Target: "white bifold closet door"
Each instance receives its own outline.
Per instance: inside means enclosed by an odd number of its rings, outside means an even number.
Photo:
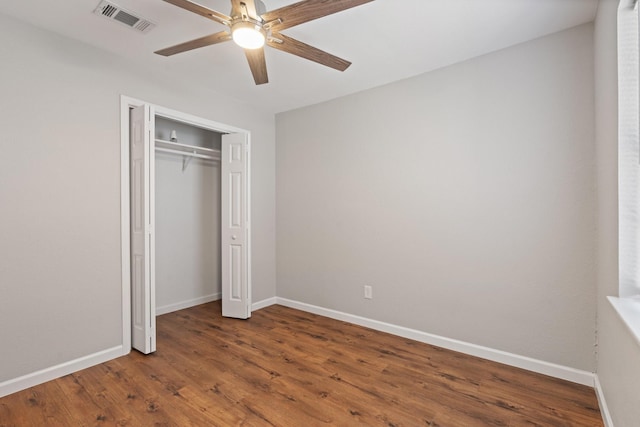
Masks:
[[[131,228],[131,295],[132,347],[147,355],[156,350],[156,335],[155,331],[156,321],[154,235],[153,231],[154,219],[154,138],[154,117],[152,107],[146,104],[132,109],[130,127],[131,131],[130,140]]]
[[[132,347],[146,354],[156,351],[155,252],[155,176],[154,159],[155,111],[152,106],[145,104],[131,110],[130,123],[131,241]],[[222,316],[246,319],[251,316],[250,270],[249,169],[249,142],[247,133],[231,133],[222,135],[221,160],[221,244]]]
[[[251,316],[249,280],[248,275],[250,275],[248,245],[249,233],[248,168],[248,143],[246,134],[236,133],[222,135],[221,164],[221,224],[222,308],[222,315],[228,317],[242,318],[246,319]]]

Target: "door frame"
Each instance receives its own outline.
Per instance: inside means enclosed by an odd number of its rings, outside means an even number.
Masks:
[[[249,315],[251,310],[251,186],[251,163],[250,159],[251,137],[250,131],[210,120],[185,113],[124,95],[120,95],[120,139],[121,143],[120,152],[121,184],[120,192],[121,198],[121,272],[122,294],[122,335],[123,351],[127,352],[131,351],[131,298],[130,215],[130,119],[129,112],[130,108],[146,104],[153,106],[156,115],[198,127],[223,133],[241,133],[246,135],[247,145],[249,151],[247,165],[247,210],[246,217],[248,234],[247,243],[247,259],[246,268],[248,305]]]

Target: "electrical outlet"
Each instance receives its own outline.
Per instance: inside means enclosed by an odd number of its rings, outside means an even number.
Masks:
[[[364,298],[367,299],[371,299],[373,298],[372,293],[372,286],[368,285],[365,285],[364,288]]]

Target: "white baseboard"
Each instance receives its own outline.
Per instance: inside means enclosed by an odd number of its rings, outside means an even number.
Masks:
[[[253,303],[252,306],[252,311],[256,311],[263,308],[273,305],[277,304],[277,297],[272,297]]]
[[[432,334],[417,330],[391,324],[300,302],[276,296],[277,304],[351,323],[410,339],[497,362],[588,386],[594,387],[594,373],[560,365],[490,348]]]
[[[198,305],[203,304],[221,299],[221,293],[216,293],[189,300],[167,305],[156,308],[156,315],[161,315],[169,313],[191,307]]]
[[[606,402],[602,388],[600,383],[599,378],[596,373],[594,377],[594,386],[601,414],[605,427],[614,427],[613,421]]]
[[[379,321],[279,297],[272,297],[252,304],[252,312],[271,305],[277,304],[351,323],[425,343],[471,355],[558,378],[589,386],[595,387],[603,418],[606,427],[613,427],[613,425],[598,378],[593,373],[481,346]],[[0,383],[0,397],[37,385],[127,354],[131,349],[124,350],[121,345]],[[156,310],[159,315],[161,309],[169,309],[162,314],[221,298],[218,293],[204,298],[163,307]],[[168,308],[179,306],[173,311]]]
[[[28,388],[63,376],[107,361],[127,354],[129,350],[124,351],[123,347],[121,345],[88,355],[47,368],[16,378],[5,381],[0,384],[0,397],[2,397]]]

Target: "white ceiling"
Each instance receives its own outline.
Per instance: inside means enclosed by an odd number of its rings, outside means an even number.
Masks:
[[[266,111],[279,112],[316,103],[409,77],[594,20],[599,0],[379,0],[282,31],[283,33],[350,61],[354,64],[343,73],[267,47],[266,58],[270,82],[265,85],[255,86],[242,50],[231,42],[207,47],[165,58],[152,53],[156,50],[222,30],[223,26],[160,0],[111,0],[116,4],[158,24],[150,33],[143,34],[93,14],[100,0],[68,0],[58,1],[23,0],[0,2],[0,12],[148,65],[155,72],[166,72],[178,78],[196,82],[200,86],[259,106]],[[201,5],[229,14],[229,0],[197,0]],[[296,0],[263,0],[269,11],[294,2]]]

